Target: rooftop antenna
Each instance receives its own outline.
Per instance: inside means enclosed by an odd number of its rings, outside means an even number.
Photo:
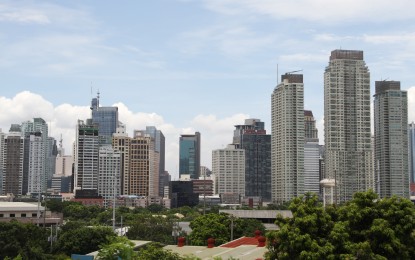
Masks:
[[[279,75],[278,66],[278,62],[277,64],[277,86],[279,83]]]

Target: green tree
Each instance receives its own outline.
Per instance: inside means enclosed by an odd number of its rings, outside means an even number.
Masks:
[[[133,243],[125,237],[115,237],[108,243],[110,244],[103,245],[99,251],[97,257],[97,259],[102,260],[111,260],[118,259],[119,256],[122,259],[129,259],[129,260],[138,258],[138,254],[134,250],[134,243]]]
[[[268,234],[268,248],[267,259],[413,259],[415,255],[415,207],[412,202],[407,199],[395,197],[379,199],[373,191],[355,193],[350,202],[337,207],[329,206],[324,210],[316,195],[308,194],[294,199],[289,206],[293,214],[293,218],[283,218],[278,215],[276,223],[281,229]]]
[[[192,231],[189,236],[190,243],[193,245],[206,245],[207,239],[211,238],[215,238],[215,245],[219,245],[228,242],[230,239],[230,232],[228,224],[228,216],[225,214],[214,214],[212,213],[199,216],[190,222],[190,227]]]
[[[76,254],[84,254],[92,252],[98,250],[100,245],[108,244],[116,235],[111,228],[98,226],[90,227],[82,225],[73,229],[74,225],[70,224],[70,228],[65,226],[69,224],[66,224],[63,229],[59,236],[54,248],[54,253],[63,253],[67,255]]]
[[[179,254],[163,249],[161,244],[157,243],[151,243],[151,244],[145,247],[141,248],[138,252],[138,256],[137,260],[161,260],[159,259],[168,260],[183,260],[186,258],[182,258]]]
[[[145,240],[163,243],[166,244],[172,244],[173,242],[172,232],[173,228],[173,222],[171,219],[165,218],[161,216],[141,215],[137,215],[134,221],[127,223],[130,227],[127,233],[127,237],[130,239],[141,240]]]
[[[47,259],[48,257],[46,253],[49,249],[48,236],[48,230],[37,226],[33,224],[25,224],[12,220],[11,222],[5,223],[0,223],[0,259],[4,259],[6,257],[18,258],[19,254],[23,259]]]

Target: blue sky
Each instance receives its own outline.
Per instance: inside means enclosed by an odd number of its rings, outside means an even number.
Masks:
[[[415,86],[415,2],[408,0],[387,1],[327,0],[163,0],[141,1],[73,1],[1,1],[0,6],[0,127],[7,133],[11,123],[20,123],[33,117],[42,117],[50,123],[52,135],[57,138],[62,134],[66,150],[70,151],[77,119],[87,119],[90,99],[100,89],[102,105],[116,105],[120,107],[120,118],[130,131],[153,124],[165,133],[167,140],[167,168],[175,177],[178,167],[178,140],[181,133],[200,131],[202,135],[202,164],[211,167],[211,150],[221,148],[232,141],[233,125],[243,123],[244,118],[261,118],[270,132],[270,96],[277,82],[277,64],[279,74],[302,69],[305,85],[305,108],[313,111],[316,118],[322,143],[323,101],[323,72],[328,63],[330,51],[338,48],[363,50],[366,62],[371,72],[372,92],[375,80],[387,79],[401,81],[402,88],[409,91],[409,120],[414,121],[415,91],[410,87]]]

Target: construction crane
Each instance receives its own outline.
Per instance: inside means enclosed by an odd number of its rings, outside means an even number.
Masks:
[[[303,69],[289,72],[284,73],[287,75],[292,74],[294,73],[304,71],[302,70]]]

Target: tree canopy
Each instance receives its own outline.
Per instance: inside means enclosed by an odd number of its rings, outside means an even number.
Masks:
[[[325,210],[316,195],[308,194],[294,199],[289,207],[293,214],[293,218],[283,218],[278,215],[276,223],[281,229],[268,234],[268,248],[267,259],[413,259],[415,255],[415,207],[409,199],[396,197],[379,199],[376,193],[369,191],[356,193],[351,201],[343,205],[337,206],[328,206]]]
[[[232,220],[230,215],[222,213],[220,214],[211,213],[209,214],[201,215],[190,222],[190,227],[193,229],[189,236],[190,243],[193,245],[206,245],[207,239],[211,238],[215,238],[215,245],[220,245],[230,241],[231,237],[231,223],[233,220],[233,238],[235,239],[244,236],[253,236],[255,231],[257,229],[264,233],[265,229],[264,225],[260,221],[251,219],[232,218]]]

